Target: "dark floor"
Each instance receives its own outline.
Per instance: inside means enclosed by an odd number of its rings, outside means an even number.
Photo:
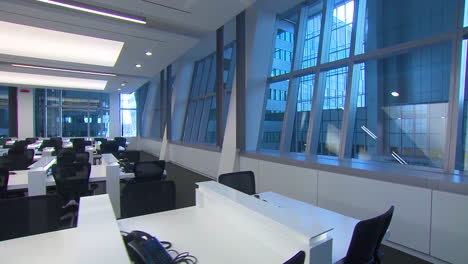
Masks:
[[[166,167],[168,179],[173,180],[176,184],[176,207],[181,208],[195,205],[195,183],[198,182],[211,180],[211,179],[171,163],[167,163]],[[426,264],[430,263],[390,247],[383,245],[381,248],[384,253],[383,264]],[[141,155],[141,160],[144,161],[157,160],[158,158],[143,152]]]

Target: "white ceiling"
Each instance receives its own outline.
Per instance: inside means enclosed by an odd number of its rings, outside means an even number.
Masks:
[[[124,91],[134,91],[191,48],[199,41],[199,37],[218,28],[256,0],[111,0],[79,1],[84,3],[148,18],[148,25],[141,25],[102,17],[42,4],[32,0],[0,0],[0,20],[20,24],[94,37],[125,42],[124,46],[115,67],[94,66],[89,65],[23,57],[0,54],[0,69],[9,71],[94,79],[104,79],[109,81],[105,91],[112,92],[120,88]],[[43,70],[12,68],[8,63],[15,63],[80,70],[115,73],[118,77],[108,77],[71,73],[62,73]],[[152,50],[154,56],[147,56],[143,53],[148,50]],[[124,88],[120,84],[124,81],[129,82]],[[142,68],[136,68],[134,64],[143,64]]]

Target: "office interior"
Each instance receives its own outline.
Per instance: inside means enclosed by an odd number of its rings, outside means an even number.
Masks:
[[[36,197],[60,196],[62,211],[65,205],[56,174],[65,156],[60,149],[74,149],[74,140],[89,142],[82,152],[87,152],[89,195],[78,195],[72,213],[61,211],[59,227],[51,227],[44,231],[25,230],[0,242],[0,263],[40,263],[47,260],[68,263],[128,263],[135,261],[119,231],[139,230],[168,241],[180,252],[188,251],[200,263],[352,263],[353,251],[364,245],[353,240],[359,221],[386,216],[393,209],[388,225],[379,236],[366,263],[468,263],[468,231],[463,226],[468,220],[468,178],[465,168],[468,164],[468,88],[467,84],[468,4],[466,0],[192,0],[129,0],[115,1],[93,0],[1,0],[0,6],[0,141],[1,169],[7,169],[9,176],[0,204],[6,214],[11,206],[25,206]],[[140,192],[163,193],[162,188],[173,188],[172,205],[151,210]],[[34,149],[34,159],[24,168],[17,170],[12,153],[16,142],[32,139],[23,149]],[[52,241],[61,241],[55,252],[41,245],[26,256],[21,254],[26,248]],[[147,168],[137,172],[135,162],[162,161],[162,168]],[[38,208],[18,217],[31,220],[50,212]],[[95,249],[83,242],[99,230],[109,236],[96,238]],[[157,169],[158,179],[139,181],[136,174],[150,174]],[[44,144],[57,137],[62,140],[58,149]],[[222,182],[220,175],[234,176],[234,184]],[[245,191],[245,177],[253,181],[253,191]],[[116,143],[116,151],[105,151],[108,142]],[[204,246],[198,234],[211,241]],[[135,204],[126,203],[125,197],[136,199]],[[79,255],[79,251],[90,251],[89,256]],[[372,239],[372,231],[361,239]]]

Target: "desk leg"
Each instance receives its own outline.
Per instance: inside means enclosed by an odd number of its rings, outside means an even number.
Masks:
[[[332,250],[333,240],[331,237],[321,238],[319,237],[310,241],[310,249],[309,258],[310,258],[308,263],[313,264],[319,263],[322,264],[331,264],[332,262]]]
[[[46,172],[44,171],[35,171],[31,170],[29,171],[28,172],[28,196],[34,196],[45,195],[46,193]]]
[[[119,218],[120,216],[120,169],[118,165],[113,165],[109,166],[106,166],[106,191],[110,198],[114,211],[116,217]]]

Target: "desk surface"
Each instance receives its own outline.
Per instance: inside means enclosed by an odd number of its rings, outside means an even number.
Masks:
[[[24,189],[28,188],[28,174],[29,170],[23,170],[19,171],[12,171],[16,174],[10,175],[8,185],[8,190]],[[94,165],[91,167],[90,182],[97,182],[106,180],[106,166],[102,165]],[[120,177],[122,179],[133,178],[135,174],[131,173],[127,173],[121,172]],[[52,175],[47,178],[47,186],[54,186],[55,182]]]
[[[274,250],[262,241],[258,240],[255,234],[247,232],[242,229],[242,223],[234,224],[227,222],[225,218],[220,214],[214,214],[210,210],[197,207],[189,207],[187,208],[142,216],[118,220],[121,230],[126,231],[141,230],[149,233],[161,240],[170,241],[173,245],[173,249],[180,251],[187,251],[191,254],[197,257],[200,264],[237,264],[282,263],[298,252],[278,252]]]
[[[350,243],[354,227],[359,221],[359,220],[328,210],[312,205],[284,196],[272,192],[260,193],[260,198],[281,208],[285,214],[291,218],[304,223],[327,223],[333,227],[333,230],[329,233],[333,239],[332,259],[334,264],[345,257]]]

